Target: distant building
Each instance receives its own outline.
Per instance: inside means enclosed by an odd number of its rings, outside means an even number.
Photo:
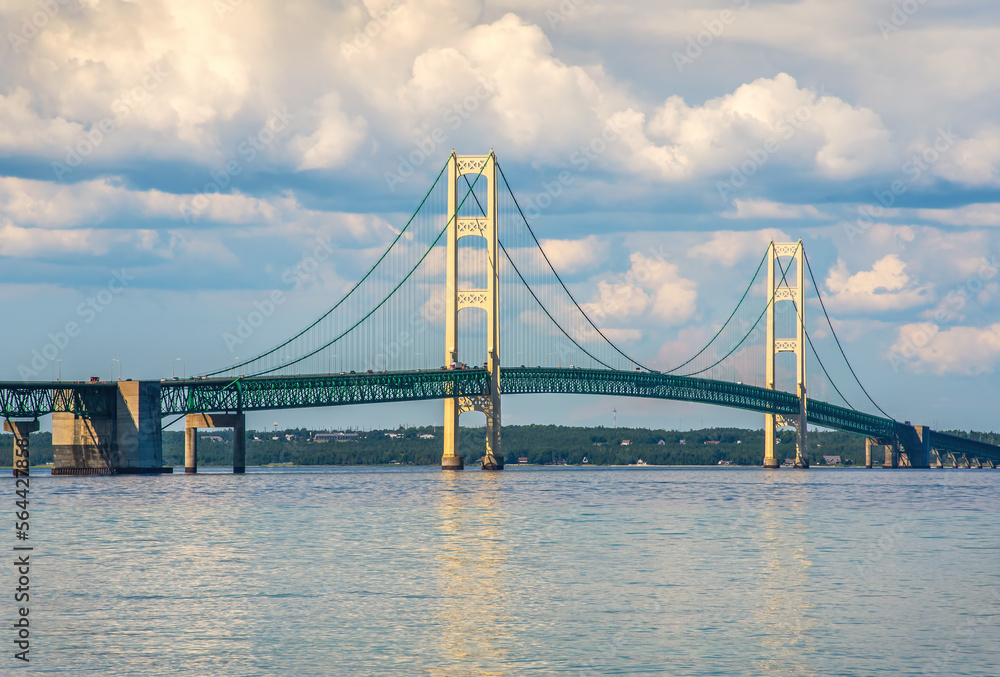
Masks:
[[[686,439],[681,439],[680,441],[679,439],[679,444],[682,445],[686,445]]]
[[[830,456],[824,455],[823,458],[826,465],[842,465],[842,458],[838,455],[834,455]]]
[[[521,464],[527,464],[528,462],[528,458],[526,457],[518,457],[518,463]]]
[[[720,444],[720,441],[716,440],[711,440],[703,442],[706,445],[716,445]]]
[[[385,436],[389,437],[393,439],[399,439],[404,437],[403,433],[385,433]]]
[[[657,445],[665,445],[665,441],[663,439],[659,439],[661,440],[658,440]]]
[[[214,442],[224,442],[224,440],[221,436],[213,435],[204,435],[200,437],[202,440],[206,440]]]
[[[621,444],[619,445],[624,446],[629,446],[631,445],[631,441],[629,440],[622,440]]]
[[[358,438],[358,433],[333,432],[331,433],[317,433],[313,435],[313,440],[316,442],[341,441],[353,440]]]
[[[418,437],[421,439],[435,439],[435,435],[426,433],[424,434],[420,434]]]

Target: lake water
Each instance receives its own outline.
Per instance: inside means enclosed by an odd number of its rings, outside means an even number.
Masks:
[[[193,476],[79,478],[32,475],[31,664],[16,665],[9,623],[1,674],[164,675],[985,675],[1000,675],[1000,472],[985,470],[793,470],[670,468],[511,468],[499,474],[469,470],[449,475],[433,468],[251,469],[245,477],[212,470]],[[15,577],[10,565],[3,579],[12,596]],[[15,604],[5,591],[7,618],[14,619]],[[13,481],[5,485],[13,515]]]

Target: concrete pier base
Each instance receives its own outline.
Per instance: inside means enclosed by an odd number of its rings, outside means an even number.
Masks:
[[[441,466],[442,470],[464,470],[463,456],[442,456]]]
[[[37,419],[30,420],[5,420],[4,425],[4,431],[13,433],[14,439],[12,462],[12,472],[15,477],[28,476],[30,470],[29,439],[30,433],[35,432],[39,429],[39,423]]]
[[[484,470],[498,471],[504,469],[503,459],[497,457],[491,453],[487,453],[482,460],[481,468]]]
[[[872,452],[873,440],[870,438],[866,438],[865,443],[865,467],[869,469],[872,468]]]
[[[170,473],[172,468],[162,466],[161,405],[160,383],[147,381],[120,381],[88,387],[87,391],[74,390],[69,386],[60,396],[77,398],[80,404],[77,413],[57,412],[52,414],[53,475],[102,475]]]
[[[246,442],[245,423],[245,414],[190,414],[185,417],[185,473],[197,473],[197,428],[233,428],[233,472],[237,474],[245,473],[245,446]]]
[[[920,443],[912,443],[905,448],[906,455],[908,459],[909,463],[908,467],[927,469],[931,467],[931,446],[930,442],[931,430],[928,426],[914,426],[919,442]]]
[[[898,456],[892,445],[885,445],[885,458],[882,467],[886,469],[893,469],[898,468]]]
[[[765,458],[763,464],[764,468],[772,469],[776,469],[780,467],[780,464],[777,458]]]

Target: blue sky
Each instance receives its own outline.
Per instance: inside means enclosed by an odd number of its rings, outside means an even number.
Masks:
[[[0,2],[0,295],[8,314],[0,378],[17,379],[30,370],[45,379],[60,368],[65,380],[110,375],[114,358],[127,378],[152,378],[213,369],[232,360],[222,336],[322,238],[340,249],[254,338],[262,350],[326,309],[413,209],[451,148],[470,155],[494,148],[518,195],[529,200],[567,170],[574,180],[534,221],[547,251],[565,273],[577,297],[596,306],[626,283],[638,287],[607,321],[642,359],[668,361],[696,350],[729,313],[770,239],[803,239],[846,350],[875,400],[895,417],[938,426],[995,430],[1000,332],[998,261],[1000,254],[999,11],[991,1],[886,3],[855,0],[673,2],[400,0],[359,2],[121,1]],[[756,416],[685,404],[566,398],[540,409],[537,400],[509,398],[504,422],[606,423],[617,406],[620,424],[683,427],[723,423],[760,426]],[[440,422],[440,404],[279,414],[282,425],[386,425]],[[626,276],[651,249],[664,252],[664,264],[641,284]],[[397,183],[401,159],[416,153],[428,157],[411,177]],[[35,353],[55,340],[58,350],[32,363]],[[74,321],[81,330],[63,342],[59,333]]]

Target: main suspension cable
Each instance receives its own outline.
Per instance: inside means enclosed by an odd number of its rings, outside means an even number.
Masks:
[[[208,377],[234,370],[260,360],[279,351],[286,346],[303,335],[318,324],[332,313],[345,302],[378,267],[403,236],[418,214],[436,186],[448,165],[447,161],[442,168],[417,208],[406,223],[383,253],[367,273],[332,307],[312,323],[296,334],[282,343],[267,351],[241,363],[230,366],[226,368],[206,373],[202,375]]]
[[[893,418],[882,409],[872,398],[865,388],[856,374],[846,355],[841,343],[838,338],[826,309],[810,263],[807,255],[803,252],[806,266],[815,289],[826,320],[840,352],[852,375],[867,398],[884,416],[891,419]]]
[[[522,219],[549,268],[559,282],[563,289],[574,305],[595,331],[619,354],[629,362],[640,368],[650,372],[654,370],[640,363],[625,353],[612,342],[591,319],[576,300],[546,255],[538,239],[530,225],[508,182],[500,165],[497,162],[497,167],[506,186]]]

